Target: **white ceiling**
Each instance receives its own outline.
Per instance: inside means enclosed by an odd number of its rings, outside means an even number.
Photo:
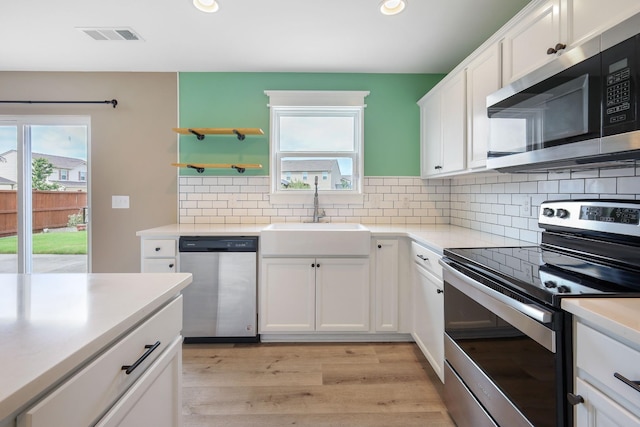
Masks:
[[[379,0],[219,0],[220,10],[213,14],[199,13],[188,0],[0,0],[0,71],[187,71],[419,73],[448,72],[522,8],[530,0],[409,0],[405,11],[395,17],[379,14]],[[145,41],[94,41],[77,27],[129,27],[139,34]]]

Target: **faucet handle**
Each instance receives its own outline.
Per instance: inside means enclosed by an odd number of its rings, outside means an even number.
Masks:
[[[318,183],[318,177],[316,174],[315,179],[315,185],[319,184]]]

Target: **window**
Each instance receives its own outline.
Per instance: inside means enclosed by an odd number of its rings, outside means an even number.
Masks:
[[[68,180],[68,170],[64,169],[59,170],[60,180]]]
[[[79,181],[86,181],[86,171],[79,171],[78,174]]]
[[[318,192],[326,196],[361,196],[362,192],[361,184],[363,175],[363,129],[364,99],[370,92],[336,91],[267,91],[271,113],[271,167],[272,179],[271,192],[276,201],[280,196],[290,201],[294,196],[307,195],[315,191],[316,177],[318,182]]]

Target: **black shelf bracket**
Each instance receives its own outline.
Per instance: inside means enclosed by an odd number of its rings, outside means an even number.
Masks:
[[[236,169],[238,173],[242,174],[243,173],[244,173],[246,169],[242,167],[239,167],[235,165],[232,165],[231,168]]]
[[[239,132],[238,130],[234,129],[233,128],[233,133],[237,135],[238,140],[242,141],[245,140],[246,136],[246,135]],[[243,171],[244,173],[244,170]]]
[[[198,167],[193,165],[188,164],[187,167],[187,168],[191,168],[196,170],[198,174],[199,172],[200,174],[204,172],[205,168],[202,167]]]
[[[188,129],[189,132],[196,136],[198,141],[204,140],[205,136],[205,135],[198,132],[192,129]]]

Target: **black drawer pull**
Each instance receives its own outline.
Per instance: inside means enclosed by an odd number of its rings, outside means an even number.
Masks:
[[[584,398],[580,395],[576,395],[572,393],[568,393],[567,395],[567,399],[570,404],[574,406],[578,405],[579,404],[584,403]]]
[[[156,247],[155,250],[157,252],[159,252],[161,249],[161,247]]]
[[[437,289],[437,294],[440,294],[444,292],[442,289]]]
[[[420,254],[419,254],[416,256],[424,261],[429,261],[429,258],[424,256]]]
[[[169,268],[173,268],[174,266],[174,265],[172,262],[170,265],[169,263]]]
[[[142,356],[131,365],[123,365],[120,370],[126,370],[126,374],[129,375],[161,344],[159,340],[155,344],[151,345],[144,345],[147,350]]]
[[[615,374],[614,372],[614,377],[631,387],[635,390],[639,392],[640,392],[640,381],[635,381],[631,380],[616,372]]]

